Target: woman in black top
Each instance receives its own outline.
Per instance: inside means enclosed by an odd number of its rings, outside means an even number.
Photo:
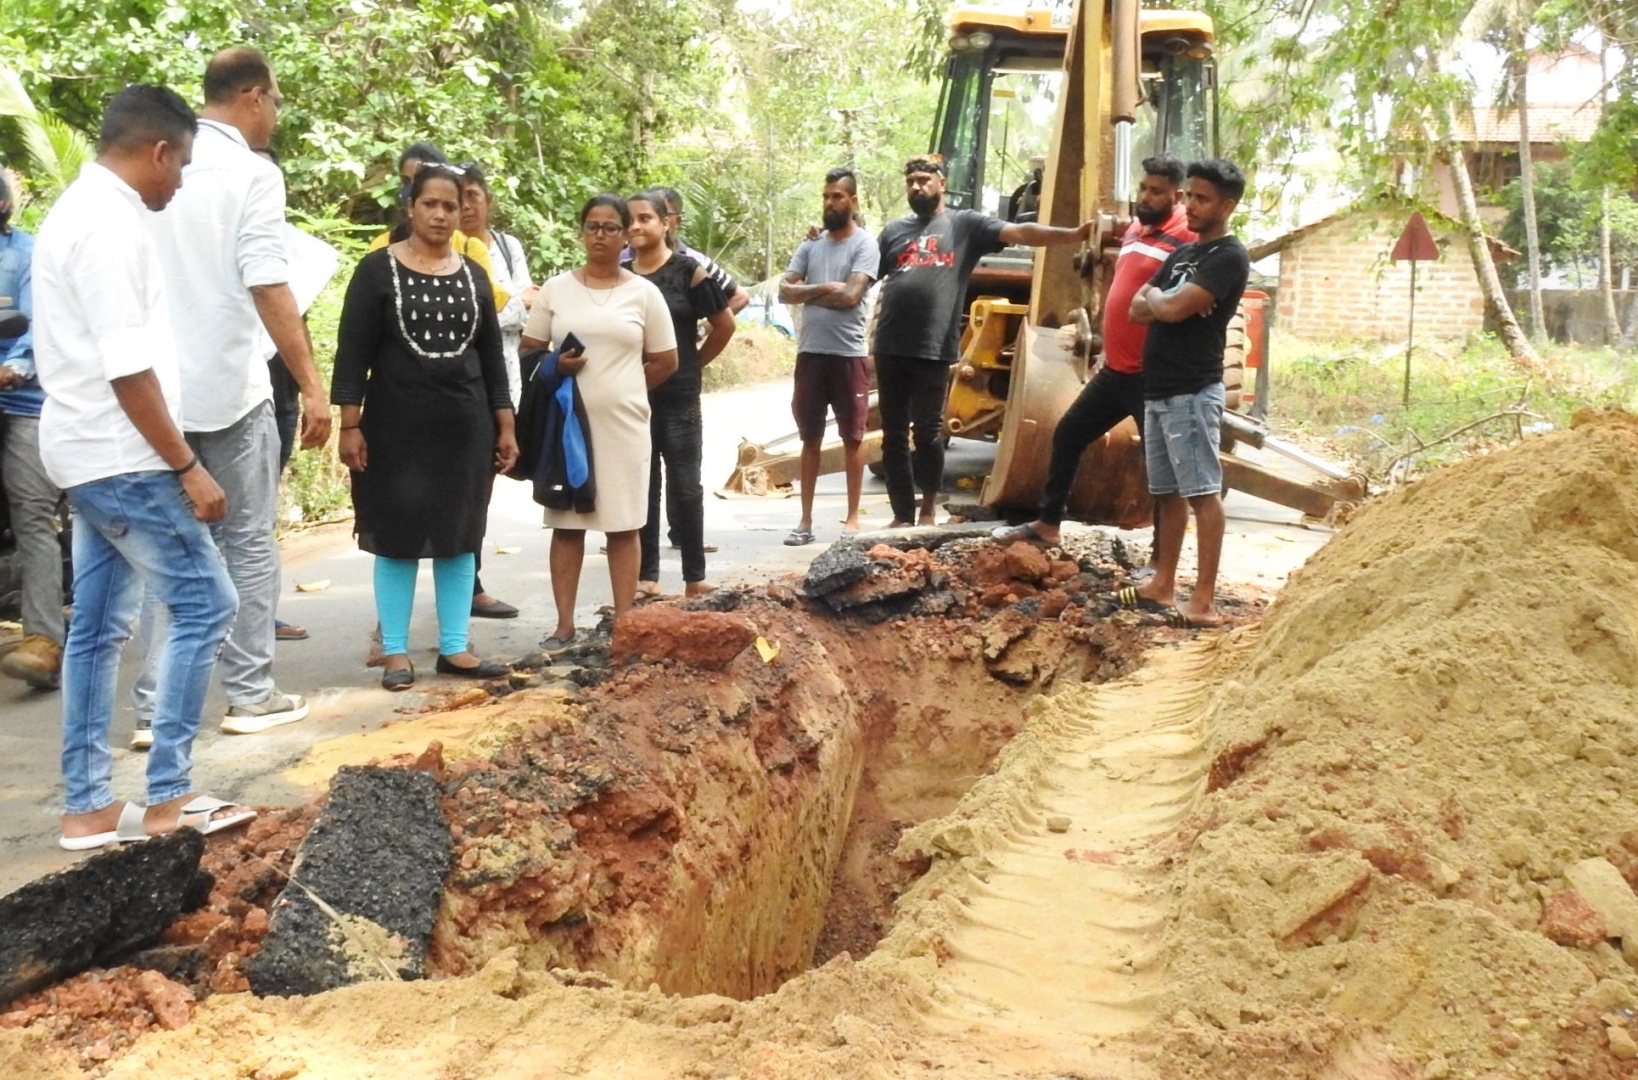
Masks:
[[[516,461],[513,415],[499,328],[487,275],[477,263],[454,252],[450,241],[461,211],[458,177],[450,168],[431,163],[414,174],[409,195],[410,236],[365,256],[355,270],[343,305],[331,401],[341,407],[340,456],[351,471],[356,533],[361,548],[376,555],[375,592],[386,660],[382,686],[399,691],[415,681],[406,643],[420,558],[432,558],[440,632],[438,672],[482,679],[506,674],[505,666],[483,662],[467,649],[475,554],[481,546],[493,477]]]
[[[666,206],[662,195],[654,188],[629,198],[631,221],[627,238],[635,258],[623,264],[658,287],[665,299],[677,335],[678,371],[663,383],[649,391],[653,464],[650,470],[648,520],[641,532],[641,567],[637,600],[659,596],[661,477],[660,459],[664,462],[666,516],[681,552],[686,595],[701,595],[714,589],[705,579],[703,488],[701,477],[703,430],[700,406],[701,369],[719,355],[736,326],[720,288],[692,258],[670,248],[666,242]],[[701,318],[708,321],[708,333],[701,342],[696,329]]]

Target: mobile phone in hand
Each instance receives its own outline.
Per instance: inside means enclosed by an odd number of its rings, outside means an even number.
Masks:
[[[573,351],[583,353],[585,350],[583,344],[571,330],[562,340],[560,344],[560,352]]]

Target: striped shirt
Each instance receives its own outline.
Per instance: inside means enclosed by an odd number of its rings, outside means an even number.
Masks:
[[[1128,374],[1141,374],[1143,349],[1148,327],[1130,322],[1128,312],[1133,298],[1160,266],[1178,247],[1195,239],[1195,234],[1188,229],[1183,206],[1178,204],[1166,222],[1153,228],[1134,220],[1124,235],[1104,307],[1103,328],[1105,362],[1111,370]]]

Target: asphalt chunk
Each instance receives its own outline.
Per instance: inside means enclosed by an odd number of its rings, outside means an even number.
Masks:
[[[423,771],[364,766],[342,768],[332,782],[328,803],[305,841],[292,869],[292,879],[273,906],[269,933],[260,952],[245,961],[244,971],[255,994],[283,996],[312,994],[361,981],[420,978],[424,973],[429,940],[450,865],[452,843],[433,776]]]
[[[154,942],[178,915],[197,909],[208,898],[213,879],[199,868],[206,841],[197,830],[183,829],[171,834],[109,850],[93,856],[68,869],[42,877],[0,898],[0,1005],[94,966],[112,966],[129,954]]]

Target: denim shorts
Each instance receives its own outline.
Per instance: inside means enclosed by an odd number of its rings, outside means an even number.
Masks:
[[[1222,492],[1223,474],[1219,453],[1221,418],[1225,403],[1225,389],[1223,383],[1217,383],[1195,393],[1145,402],[1144,444],[1149,490],[1153,495],[1174,494],[1187,498]]]

